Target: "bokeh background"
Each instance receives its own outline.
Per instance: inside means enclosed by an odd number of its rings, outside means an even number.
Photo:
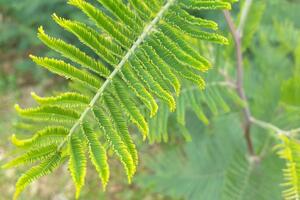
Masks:
[[[9,137],[15,130],[13,125],[16,120],[16,115],[13,108],[14,104],[18,103],[24,106],[32,105],[32,100],[29,94],[32,90],[41,95],[66,87],[66,82],[32,63],[28,57],[29,54],[44,55],[53,55],[36,37],[37,28],[41,25],[51,34],[69,36],[51,20],[51,14],[55,12],[64,17],[77,18],[82,18],[81,13],[66,4],[66,0],[0,0],[0,165],[13,147],[9,141]],[[193,142],[187,142],[187,138],[177,137],[167,144],[163,143],[154,144],[144,143],[137,139],[141,162],[134,184],[128,185],[119,164],[112,161],[112,177],[107,192],[103,193],[99,184],[92,171],[88,172],[88,180],[81,199],[108,199],[112,200],[137,199],[155,200],[196,199],[203,190],[213,184],[207,176],[212,175],[216,180],[223,175],[221,171],[218,175],[201,162],[205,158],[200,155],[194,155],[196,151],[207,151],[206,146],[200,142],[207,139],[199,132],[221,132],[225,130],[231,133],[239,132],[241,127],[231,127],[231,122],[237,119],[234,112],[219,117],[213,120],[214,126],[207,131],[204,124],[197,119],[193,113],[187,112],[187,130],[191,135]],[[300,0],[253,0],[257,6],[249,15],[249,20],[245,31],[250,32],[248,40],[246,66],[248,75],[257,76],[256,71],[251,70],[251,66],[256,66],[265,73],[266,81],[257,80],[261,85],[261,91],[251,84],[247,85],[249,91],[254,93],[252,97],[258,96],[267,91],[271,98],[277,98],[273,91],[275,86],[270,89],[263,84],[277,84],[272,81],[272,74],[283,73],[282,80],[287,79],[290,68],[295,65],[295,59],[293,55],[300,37]],[[57,200],[72,199],[74,189],[66,168],[63,168],[51,175],[40,180],[27,190],[23,198],[33,200]],[[14,185],[21,171],[12,169],[10,170],[0,170],[0,200],[10,199],[14,190]],[[229,35],[221,12],[213,14],[209,13],[205,15],[218,21],[221,25],[221,34]],[[260,109],[273,103],[262,101],[252,108],[259,116],[264,117],[268,115]],[[223,138],[212,140],[211,145],[222,141],[224,145],[231,145],[232,140],[227,141]],[[234,6],[233,15],[237,20],[242,1]],[[220,61],[219,68],[234,62],[228,61]],[[210,164],[217,163],[214,159],[219,159],[210,156]],[[282,177],[273,177],[276,181]],[[280,197],[280,189],[276,193]],[[170,136],[174,132],[170,129]],[[170,127],[175,126],[171,122]],[[197,188],[192,185],[199,185]]]

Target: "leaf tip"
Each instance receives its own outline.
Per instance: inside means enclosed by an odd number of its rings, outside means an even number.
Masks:
[[[44,30],[43,26],[39,26],[38,31],[38,33],[43,34],[44,34]]]
[[[19,104],[15,104],[14,107],[17,112],[20,112],[22,110]]]
[[[34,62],[37,58],[37,57],[31,54],[30,53],[29,58],[32,59]]]

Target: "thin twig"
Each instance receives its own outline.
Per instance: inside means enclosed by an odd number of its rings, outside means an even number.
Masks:
[[[288,133],[290,132],[288,131],[283,130],[272,124],[261,120],[259,120],[253,117],[251,117],[251,123],[252,123],[262,128],[267,129],[273,131],[277,134],[282,134],[289,135]]]
[[[233,86],[234,84],[234,88],[236,88],[236,86],[235,81],[231,78],[226,69],[219,69],[218,71],[220,75],[224,78],[226,82],[230,82]]]
[[[243,62],[242,48],[242,44],[241,37],[233,22],[232,18],[229,11],[225,10],[223,12],[231,33],[235,42],[236,51],[237,63],[237,67],[236,86],[237,92],[241,99],[247,104],[247,98],[245,94],[243,83],[244,79]],[[251,113],[248,105],[246,105],[243,109],[244,121],[245,119],[244,126],[244,135],[247,143],[247,147],[250,155],[254,155],[254,151],[252,141],[250,136],[251,122]]]
[[[260,120],[257,119],[253,117],[251,117],[251,123],[252,123],[262,128],[267,129],[273,131],[277,134],[280,135],[282,134],[288,136],[292,136],[292,134],[295,134],[300,133],[300,128],[298,128],[290,130],[284,130],[270,123]]]
[[[287,131],[291,134],[289,135],[300,133],[300,128],[295,128],[297,129],[294,129]]]

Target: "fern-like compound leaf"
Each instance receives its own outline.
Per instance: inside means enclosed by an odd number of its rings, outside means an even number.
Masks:
[[[120,0],[99,0],[95,3],[101,4],[101,10],[97,4],[83,0],[69,0],[68,3],[82,11],[93,24],[88,25],[79,21],[65,19],[53,13],[53,19],[58,25],[78,39],[82,45],[93,51],[92,56],[83,48],[47,34],[41,26],[38,30],[38,36],[43,43],[63,57],[62,59],[44,57],[30,56],[34,62],[50,71],[71,81],[71,90],[52,97],[41,97],[32,92],[32,96],[36,101],[38,106],[34,108],[22,109],[16,105],[17,111],[22,118],[19,126],[35,132],[32,138],[26,139],[20,139],[15,134],[12,138],[13,143],[19,148],[28,150],[28,154],[7,165],[12,165],[20,160],[27,161],[41,160],[40,165],[29,170],[17,184],[17,195],[30,183],[37,178],[50,172],[61,163],[61,151],[69,160],[69,168],[76,187],[76,197],[78,198],[84,182],[86,167],[85,147],[88,146],[90,158],[105,188],[109,178],[109,168],[107,163],[106,150],[101,144],[93,130],[101,134],[122,163],[130,182],[136,170],[138,162],[138,155],[134,142],[129,133],[128,127],[132,122],[140,131],[144,139],[150,139],[155,140],[148,124],[149,119],[158,122],[154,116],[158,113],[163,120],[158,123],[159,133],[163,141],[168,141],[168,136],[166,126],[168,119],[167,110],[174,111],[176,107],[176,100],[180,93],[182,83],[186,80],[195,84],[201,89],[205,88],[204,73],[211,68],[210,62],[193,49],[187,40],[194,38],[227,45],[227,39],[214,32],[218,27],[215,22],[193,16],[189,11],[194,10],[213,9],[230,9],[230,3],[217,0],[204,1],[196,0],[149,0],[145,1],[135,0],[124,1]],[[197,106],[196,112],[199,118],[206,121],[202,108]],[[184,123],[183,114],[183,103],[179,101],[181,127]],[[47,153],[43,149],[50,145],[56,146],[56,151]],[[196,97],[189,95],[192,104],[196,105]],[[212,113],[216,113],[217,107],[213,105],[209,107]],[[162,105],[162,112],[158,111],[158,105]],[[31,154],[37,155],[35,158],[28,159]],[[76,130],[81,126],[83,131]]]

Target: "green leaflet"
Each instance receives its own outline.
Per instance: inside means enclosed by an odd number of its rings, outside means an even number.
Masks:
[[[93,110],[95,116],[100,126],[104,132],[105,136],[107,140],[110,144],[112,148],[124,166],[127,174],[129,184],[131,181],[132,177],[135,173],[136,169],[133,159],[130,153],[129,154],[129,149],[127,145],[123,142],[121,137],[117,134],[115,130],[111,124],[111,120],[107,117],[103,109],[98,109],[98,108]]]
[[[133,40],[132,35],[128,29],[121,24],[118,24],[115,22],[110,18],[105,15],[100,11],[90,4],[82,0],[69,0],[69,4],[77,7],[83,11],[89,18],[95,22],[95,23],[99,28],[104,30],[114,38],[115,38],[118,43],[125,48],[130,48],[130,40]]]
[[[67,20],[57,16],[55,13],[53,16],[54,21],[58,24],[63,28],[75,35],[80,41],[94,51],[99,57],[103,59],[107,62],[111,64],[117,64],[117,61],[115,57],[120,57],[123,53],[122,49],[108,38],[100,34],[92,28],[88,26],[85,24],[75,21]]]
[[[81,65],[82,66],[92,70],[93,71],[100,74],[100,75],[105,77],[109,74],[109,70],[101,63],[97,61],[91,57],[87,55],[79,49],[78,48],[63,41],[59,39],[53,38],[44,33],[43,27],[41,27],[37,30],[39,31],[38,36],[41,41],[49,47],[54,50],[58,52],[63,56]]]
[[[161,7],[163,3],[163,1],[161,0],[147,0],[149,1],[145,1],[145,3],[150,10],[155,13],[158,12]]]
[[[187,69],[186,66],[182,66],[182,65],[170,51],[160,43],[154,40],[150,40],[152,41],[149,41],[149,45],[153,47],[158,55],[170,66],[172,66],[175,71],[181,76],[191,81],[196,83],[200,88],[204,88],[204,86],[205,84],[203,79]]]
[[[148,69],[149,73],[154,80],[155,81],[161,86],[164,91],[169,91],[170,94],[171,92],[167,82],[164,80],[166,80],[163,76],[161,72],[157,66],[153,64],[151,60],[143,50],[141,48],[141,51],[139,51],[135,54],[137,55],[136,58],[140,63],[143,69],[147,71]]]
[[[135,59],[132,59],[132,60],[130,63],[131,68],[136,69],[135,72],[136,76],[138,76],[139,77],[141,81],[143,81],[147,88],[151,93],[153,93],[168,104],[171,111],[172,111],[175,109],[176,105],[175,101],[171,94],[163,89],[154,79],[154,78],[148,71],[144,69],[141,62]]]
[[[135,93],[138,97],[147,107],[150,111],[150,116],[154,116],[156,114],[158,107],[158,106],[154,98],[153,97],[145,87],[140,82],[134,75],[132,71],[130,70],[129,66],[125,66],[122,71],[126,80],[125,80],[126,82],[129,86]]]
[[[77,80],[82,82],[85,83],[91,87],[96,89],[101,85],[101,81],[98,79],[93,75],[92,74],[82,70],[80,70],[73,66],[64,62],[65,61],[55,59],[43,58],[39,58],[34,56],[30,56],[33,61],[38,64],[44,67],[50,71],[64,77]]]
[[[56,152],[57,145],[49,145],[49,146],[45,146],[40,148],[32,149],[34,150],[29,151],[23,155],[20,156],[2,166],[4,168],[9,168],[24,164],[28,164],[33,163],[37,161],[43,160],[51,155]]]
[[[217,43],[222,44],[229,44],[229,41],[224,37],[220,35],[215,33],[211,33],[203,31],[201,31],[197,29],[191,27],[185,24],[181,24],[179,20],[178,22],[174,23],[173,26],[175,28],[179,31],[183,32],[188,35],[194,38],[197,38],[201,40],[206,40]]]
[[[104,102],[105,100],[106,107],[109,112],[112,119],[114,123],[118,133],[120,136],[123,142],[127,147],[130,154],[135,165],[136,167],[138,164],[138,155],[135,144],[134,143],[129,133],[128,128],[127,122],[124,119],[124,117],[122,111],[115,102],[113,98],[112,99],[109,95],[105,95],[104,98]]]
[[[94,166],[102,182],[103,187],[105,191],[105,189],[109,179],[110,174],[109,169],[109,164],[108,166],[106,151],[99,141],[96,135],[88,124],[87,122],[82,124],[82,129],[83,131],[88,143],[89,149],[89,155]]]
[[[142,133],[143,134],[143,138],[146,139],[147,135],[149,130],[148,125],[145,119],[132,98],[130,98],[130,97],[127,92],[128,92],[122,84],[122,82],[116,80],[114,83],[114,88],[115,92],[117,95],[119,100],[123,106],[126,114],[128,115],[130,119],[139,129]]]
[[[76,189],[76,199],[78,199],[80,195],[81,189],[83,187],[85,179],[86,171],[86,158],[84,148],[84,146],[79,138],[75,136],[72,136],[69,141],[69,147],[68,145],[70,157],[69,162],[69,169],[75,185]]]
[[[131,6],[133,6],[135,10],[143,20],[147,21],[153,16],[152,12],[149,8],[145,2],[141,2],[137,0],[129,0]]]
[[[49,158],[45,160],[39,164],[33,167],[23,174],[18,180],[16,184],[16,190],[14,195],[14,199],[16,200],[19,196],[22,191],[31,183],[37,179],[41,177],[49,174],[57,168],[64,160],[60,152],[58,152]]]
[[[230,3],[214,0],[200,1],[202,0],[183,0],[182,3],[183,6],[189,9],[204,10],[221,9],[231,9],[231,5]]]
[[[145,45],[143,51],[144,51],[144,55],[148,58],[152,65],[155,69],[161,76],[164,81],[165,82],[171,87],[173,88],[176,93],[176,95],[179,95],[180,91],[180,86],[181,88],[180,82],[174,73],[167,65],[155,52],[152,47]]]
[[[12,135],[12,139],[11,139],[13,144],[18,147],[23,147],[28,148],[26,147],[32,148],[36,147],[45,146],[53,144],[57,144],[63,140],[67,135],[68,133],[68,129],[65,128],[60,126],[50,126],[52,127],[47,127],[35,133],[31,138],[22,140],[17,138],[16,135]]]
[[[166,23],[164,23],[160,25],[160,28],[164,34],[177,44],[177,48],[178,46],[181,50],[190,55],[197,60],[202,63],[209,68],[211,67],[211,63],[205,58],[201,56],[201,55],[188,45],[186,41],[185,41],[177,35],[176,29],[172,27]]]
[[[66,105],[70,107],[75,107],[84,106],[88,104],[89,103],[89,99],[88,97],[78,93],[73,92],[69,92],[63,93],[57,96],[53,97],[41,97],[32,92],[31,95],[40,105]]]
[[[209,66],[205,65],[207,64],[207,62],[203,63],[201,61],[194,58],[183,50],[177,47],[176,43],[174,42],[163,34],[161,33],[157,33],[156,38],[161,41],[164,46],[169,49],[176,58],[182,63],[186,66],[193,69],[197,70],[201,72],[204,72],[208,70]]]
[[[141,31],[140,28],[142,24],[142,23],[141,19],[136,16],[132,11],[119,0],[97,0],[101,3],[109,10],[120,20],[129,27],[133,31]]]
[[[25,118],[28,118],[33,119],[39,121],[44,121],[63,122],[71,122],[77,119],[78,119],[79,115],[78,113],[72,110],[64,108],[57,106],[49,106],[47,105],[36,108],[22,109],[18,106],[20,105],[15,105],[15,108],[19,115]]]
[[[149,134],[149,141],[152,145],[155,142],[159,142],[163,141],[164,142],[168,142],[168,132],[167,128],[168,124],[168,110],[166,105],[162,104],[159,106],[161,107],[157,114],[154,118],[150,119],[150,122],[149,122],[151,129],[149,130],[151,130]]]
[[[174,6],[170,12],[170,13],[166,15],[166,19],[172,24],[178,24],[175,22],[181,21],[179,22],[187,23],[196,27],[196,26],[210,29],[215,30],[219,29],[218,28],[218,24],[213,21],[200,18],[194,16],[189,14],[187,11],[180,9],[180,7]]]

